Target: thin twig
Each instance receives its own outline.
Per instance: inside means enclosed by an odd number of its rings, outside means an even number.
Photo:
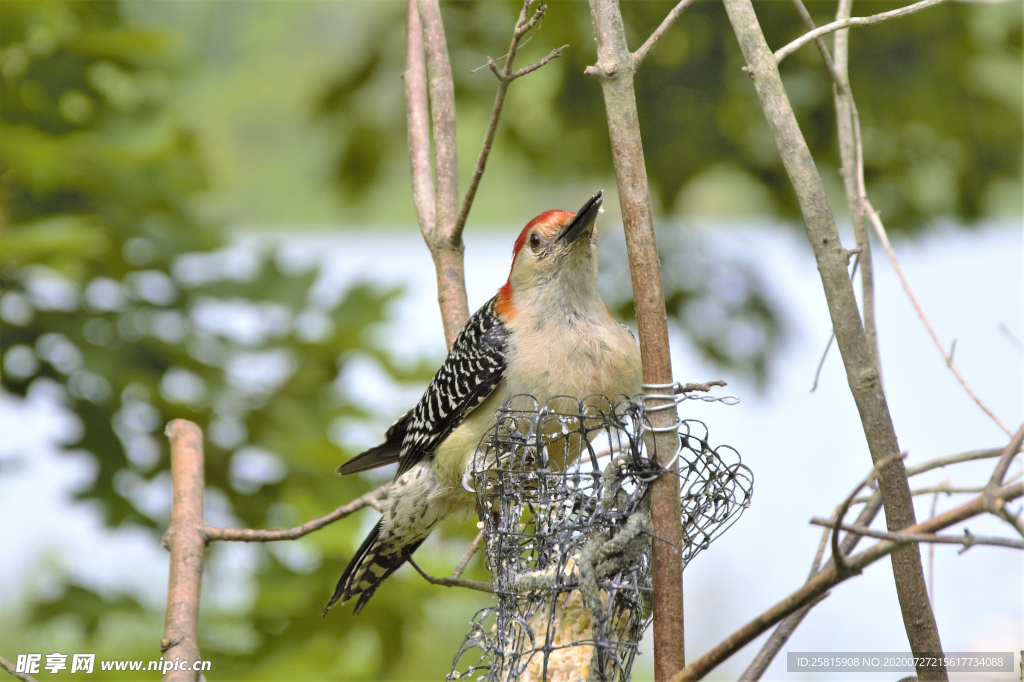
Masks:
[[[776,63],[782,62],[785,58],[804,45],[820,37],[844,28],[866,26],[885,22],[889,20],[911,14],[924,9],[947,2],[949,0],[921,0],[921,1],[905,7],[866,17],[853,17],[839,21],[832,22],[807,33],[778,50],[774,54]]]
[[[835,339],[835,335],[834,330],[830,332],[830,336],[822,355],[816,370],[813,383],[810,392],[814,393],[818,385],[821,373],[830,349]],[[860,262],[860,253],[858,252],[855,258],[854,264],[850,276],[851,282],[856,275]],[[799,7],[803,7],[799,0],[793,1],[800,3]]]
[[[659,26],[643,44],[631,55],[633,69],[636,70],[644,60],[655,45],[684,11],[694,0],[681,0],[668,14]]]
[[[833,58],[822,38],[818,37],[814,41],[821,57],[832,77],[834,82],[845,84],[846,79],[841,75]],[[817,27],[805,5],[801,0],[792,0],[803,21],[813,32]]]
[[[864,202],[864,212],[871,222],[900,280],[907,295],[943,358],[947,366],[954,375],[971,398],[1007,435],[1012,434],[1001,421],[973,391],[955,366],[921,308],[901,268],[895,253],[891,246],[885,229],[878,214],[869,201],[865,197]]]
[[[1022,424],[1002,453],[999,461],[982,494],[987,510],[991,513],[1002,518],[1016,530],[1024,538],[1024,524],[1018,516],[1008,510],[998,496],[998,492],[1002,484],[1011,461],[1015,458],[1024,443],[1024,424]]]
[[[866,527],[849,524],[837,524],[841,530],[880,539],[898,542],[920,542],[942,544],[958,544],[968,548],[973,545],[985,545],[1009,547],[1016,549],[1024,549],[1024,542],[1005,538],[972,535],[966,529],[963,537],[920,533],[899,532],[895,533],[875,530]],[[813,517],[809,522],[813,525],[835,527],[834,521],[817,517]]]
[[[1008,511],[1005,506],[999,511],[999,516],[1005,520],[1009,524],[1024,538],[1024,521],[1022,521],[1020,514],[1014,514]]]
[[[928,589],[929,599],[933,609],[935,608],[935,584],[934,579],[935,557],[935,542],[929,545],[928,570]],[[933,497],[929,518],[934,518],[940,493],[935,493]],[[947,484],[950,482],[947,477]]]
[[[907,467],[907,473],[908,477],[915,476],[937,468],[964,462],[999,457],[1004,452],[1004,448],[988,448],[990,449],[975,450],[953,455],[945,456],[926,461],[916,465],[911,465]]]
[[[919,496],[933,494],[945,494],[949,495],[956,494],[977,494],[983,491],[984,487],[957,487],[946,485],[939,485],[916,489],[911,491],[912,496]],[[871,499],[869,496],[855,498],[852,503],[853,505],[863,503]]]
[[[320,529],[365,507],[372,507],[379,510],[379,502],[387,496],[387,492],[391,484],[387,483],[376,489],[363,495],[349,503],[338,508],[326,515],[289,529],[278,530],[228,529],[203,525],[202,530],[203,535],[207,541],[267,542],[294,540]]]
[[[995,488],[1001,485],[1012,460],[1019,454],[1022,445],[1024,445],[1024,424],[1022,424],[1002,453],[999,461],[988,483],[989,486]]]
[[[839,574],[834,565],[829,565],[803,586],[731,634],[700,658],[672,677],[670,682],[681,682],[701,679],[717,666],[782,619],[820,598],[822,594],[852,576]],[[899,531],[905,536],[921,534],[932,534],[985,512],[985,502],[979,497],[934,518]],[[849,565],[854,571],[859,571],[892,552],[899,546],[907,543],[883,540],[858,554],[848,558]],[[1005,503],[1024,496],[1024,482],[1001,488],[997,497]]]
[[[1005,323],[1000,322],[998,326],[1000,331],[1014,346],[1019,352],[1024,352],[1024,344],[1009,328]]]
[[[490,582],[467,580],[453,577],[443,578],[437,578],[427,573],[410,557],[408,561],[421,576],[431,584],[448,587],[460,587],[488,593],[493,593],[493,588]]]
[[[482,541],[484,537],[481,531],[470,544],[467,549],[463,557],[458,564],[450,577],[454,579],[459,579],[469,562],[479,549]]]
[[[28,674],[17,672],[16,666],[0,655],[0,667],[1,667],[14,677],[25,682],[37,682],[35,678]]]
[[[848,79],[849,29],[840,29],[834,36],[834,62],[820,37],[815,42],[834,83],[834,107],[836,114],[837,139],[841,160],[841,171],[848,208],[862,266],[861,277],[861,304],[864,327],[880,373],[881,370],[875,309],[874,269],[870,242],[864,221],[863,202],[866,197],[863,168],[863,158],[859,114]],[[837,8],[836,21],[848,19],[852,12],[853,0],[840,0]],[[805,13],[805,22],[814,30],[814,21]]]
[[[460,239],[474,201],[494,140],[509,85],[514,80],[540,68],[552,60],[561,56],[562,52],[568,45],[553,50],[545,57],[535,64],[516,71],[512,71],[513,63],[522,38],[526,33],[542,19],[547,8],[543,3],[539,4],[531,17],[526,17],[535,0],[524,0],[513,34],[509,49],[505,56],[504,67],[499,69],[494,60],[488,58],[487,65],[498,78],[498,86],[487,129],[470,183],[454,226],[455,231]]]
[[[510,81],[519,78],[539,69],[554,59],[562,56],[562,52],[570,46],[567,44],[554,49],[546,56],[537,62],[529,66],[517,70],[508,76]]]

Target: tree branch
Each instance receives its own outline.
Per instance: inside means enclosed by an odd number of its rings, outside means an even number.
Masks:
[[[776,63],[780,62],[799,48],[820,37],[844,28],[866,26],[885,22],[889,20],[911,14],[924,9],[947,2],[949,0],[921,0],[921,1],[905,7],[881,13],[867,17],[854,17],[832,22],[809,32],[796,39],[774,53]]]
[[[810,610],[827,595],[817,599],[783,619],[740,678],[740,682],[754,682],[762,677],[768,667]],[[945,466],[963,462],[996,457],[1004,453],[1006,449],[990,449],[967,452],[933,459],[907,468],[908,477]],[[870,496],[853,499],[851,504],[865,503],[854,525],[862,527],[870,527],[881,506],[879,492]],[[844,505],[840,505],[822,536],[808,580],[817,574],[824,547],[830,537],[835,518]],[[983,492],[985,488],[953,488],[946,485],[912,491],[914,495],[944,492]],[[841,554],[849,555],[863,536],[848,533],[840,544]],[[1010,480],[1014,480],[1023,472],[1019,472]]]
[[[469,562],[479,549],[484,537],[482,532],[480,532],[468,547],[463,557],[458,564],[450,577],[455,579],[460,578],[462,574]]]
[[[963,462],[994,458],[999,456],[1004,452],[1004,448],[992,448],[988,449],[977,450],[941,457],[926,461],[920,464],[907,466],[907,476],[915,476],[925,472],[946,466]]]
[[[416,0],[408,0],[407,15],[407,44],[406,67],[403,77],[405,84],[407,111],[408,141],[414,199],[420,230],[425,237],[435,231],[436,223],[434,188],[430,155],[430,124],[425,57],[421,24]]]
[[[522,77],[539,69],[554,59],[562,56],[562,52],[570,46],[567,44],[554,49],[546,56],[537,62],[529,66],[517,70],[508,76],[510,81]]]
[[[1001,453],[1000,459],[988,483],[988,487],[996,488],[1002,484],[1012,460],[1021,450],[1022,445],[1024,445],[1024,424],[1022,424],[1012,438],[1010,442]]]
[[[631,274],[645,385],[666,387],[673,384],[663,287],[634,89],[634,57],[629,53],[618,0],[590,0],[599,63],[585,72],[600,79],[606,108],[608,125]],[[680,500],[678,476],[666,475],[654,481],[651,494],[651,515],[655,536],[664,541],[653,543],[654,629],[655,678],[663,681],[680,669],[685,662],[681,546]],[[674,427],[679,423],[673,400],[647,398],[651,427],[644,436],[648,453],[655,453],[662,466],[672,467],[680,444]],[[647,388],[647,396],[659,394],[659,390]]]
[[[364,507],[372,507],[379,510],[379,502],[386,497],[391,484],[388,483],[336,509],[327,515],[314,519],[294,528],[281,530],[228,529],[202,525],[202,533],[206,541],[269,542],[295,540],[348,516]]]
[[[817,37],[816,43],[835,84],[834,95],[834,106],[837,118],[837,135],[841,160],[841,174],[843,178],[846,197],[856,241],[861,272],[863,323],[870,347],[874,353],[876,365],[881,373],[875,312],[875,296],[871,247],[864,221],[863,203],[866,198],[863,170],[863,161],[859,115],[848,80],[848,28],[836,32],[834,37],[835,59],[831,59],[822,39]],[[840,0],[836,19],[841,20],[850,17],[853,0]],[[804,7],[802,14],[805,22],[813,29],[815,24]]]
[[[197,637],[197,625],[205,547],[205,540],[201,531],[204,524],[203,502],[205,489],[203,443],[202,432],[195,423],[177,418],[168,424],[166,431],[171,448],[172,503],[170,524],[162,543],[170,552],[170,564],[164,634],[161,644],[161,651],[165,659],[172,660],[176,657],[189,661],[201,660]],[[199,673],[192,671],[171,670],[163,675],[164,682],[196,682]]]
[[[17,672],[16,666],[0,655],[0,667],[1,667],[14,677],[25,682],[37,682],[35,678],[28,674]]]
[[[632,59],[632,67],[634,71],[636,70],[661,38],[674,23],[682,13],[686,9],[692,4],[693,0],[681,0],[668,14],[659,26],[643,44],[631,55]]]
[[[784,90],[776,61],[768,47],[750,0],[725,0],[726,9],[747,63],[748,69],[786,169],[797,195],[826,296],[838,346],[842,355],[851,391],[858,409],[872,459],[875,464],[900,449],[886,402],[874,354],[864,330],[846,267],[847,258],[827,202],[822,182]],[[935,619],[929,603],[919,548],[913,544],[906,544],[893,551],[892,566],[905,626],[914,653],[934,653],[942,650]],[[889,531],[900,531],[917,523],[903,461],[892,461],[880,470],[879,483]]]
[[[865,526],[850,524],[838,524],[838,528],[848,532],[875,538],[900,542],[919,542],[941,544],[956,544],[961,545],[966,549],[974,545],[987,545],[1008,547],[1018,549],[1024,549],[1024,541],[1020,541],[1004,538],[972,535],[965,529],[963,537],[919,533],[919,534],[903,532],[895,533],[874,530]],[[811,525],[825,526],[832,528],[836,527],[835,521],[815,517],[810,520]]]
[[[455,230],[460,239],[477,192],[493,143],[509,85],[513,80],[540,68],[555,58],[560,57],[562,52],[568,45],[553,50],[544,58],[535,64],[513,72],[512,67],[522,37],[543,18],[547,6],[541,3],[529,19],[527,15],[535,0],[525,0],[518,17],[509,49],[505,56],[504,68],[499,69],[492,59],[488,59],[488,65],[498,79],[498,86],[487,129],[474,171],[455,224]]]
[[[834,564],[830,564],[802,587],[755,618],[729,636],[700,658],[672,677],[670,682],[701,679],[712,670],[780,620],[820,598],[828,590],[852,576],[839,574]],[[908,534],[932,534],[985,512],[985,505],[982,498],[978,497],[971,501],[922,523],[906,528],[902,532]],[[884,539],[860,553],[849,558],[849,566],[855,571],[859,571],[894,551],[903,544]],[[997,498],[1005,502],[1024,496],[1024,482],[1001,488]]]
[[[488,593],[493,593],[493,588],[491,583],[487,582],[468,580],[455,577],[441,578],[434,577],[427,573],[410,557],[408,561],[421,576],[431,584],[448,587],[460,587]]]
[[[447,344],[449,349],[469,318],[464,271],[464,252],[461,229],[457,228],[459,208],[458,197],[458,172],[455,115],[454,87],[443,24],[438,0],[418,0],[418,9],[425,55],[435,154],[435,216],[434,227],[423,235],[434,261],[438,286],[438,296]],[[410,18],[409,31],[410,54],[415,51],[414,23]],[[421,218],[421,226],[427,222]],[[414,5],[410,2],[410,13]]]

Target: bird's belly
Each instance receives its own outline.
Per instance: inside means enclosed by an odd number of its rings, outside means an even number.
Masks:
[[[426,536],[445,519],[455,517],[462,519],[472,510],[472,497],[469,505],[460,495],[453,495],[451,489],[439,480],[431,462],[421,462],[394,480],[381,507],[383,518],[382,538],[395,547],[405,546]]]

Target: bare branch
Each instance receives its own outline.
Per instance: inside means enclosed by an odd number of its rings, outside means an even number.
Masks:
[[[17,672],[16,666],[0,655],[0,667],[1,667],[14,677],[25,682],[37,682],[35,678],[28,674]]]
[[[493,593],[493,588],[490,582],[486,582],[469,580],[453,577],[443,578],[436,578],[427,573],[410,557],[408,561],[421,576],[431,584],[448,587],[460,587],[488,593]]]
[[[649,386],[667,386],[673,383],[663,286],[637,110],[633,76],[634,57],[629,52],[618,0],[590,0],[598,60],[597,67],[588,68],[586,73],[599,77],[604,98],[633,288],[645,384]],[[653,482],[651,494],[651,515],[655,536],[664,541],[653,544],[654,630],[654,666],[656,679],[665,680],[681,668],[685,662],[679,480],[677,476],[662,476]],[[659,391],[647,389],[649,406],[659,408],[648,412],[653,428],[644,435],[648,452],[656,452],[660,464],[672,468],[680,445],[673,427],[678,423],[678,414],[671,399],[655,399]]]
[[[202,533],[207,541],[268,542],[295,540],[348,516],[364,507],[372,507],[379,510],[379,502],[385,498],[391,483],[387,483],[324,516],[314,519],[294,528],[280,530],[228,529],[202,525]]]
[[[838,71],[837,67],[822,38],[818,37],[814,41],[821,57],[833,79],[841,88],[845,89],[845,84],[846,78]],[[812,31],[817,28],[810,14],[801,0],[793,0],[795,6],[803,21]]]
[[[1008,547],[1018,549],[1024,549],[1024,541],[1019,541],[1003,538],[971,535],[965,528],[964,537],[905,532],[893,533],[874,530],[867,527],[850,524],[837,524],[841,530],[870,537],[898,542],[920,542],[940,544],[957,544],[967,548],[976,545],[987,545]],[[826,526],[836,528],[833,521],[817,517],[813,517],[810,521],[811,525]]]
[[[862,264],[861,278],[863,322],[869,344],[874,353],[876,362],[881,373],[875,312],[874,270],[870,242],[864,220],[863,203],[866,198],[863,169],[863,158],[859,115],[848,79],[848,49],[849,29],[843,29],[836,32],[834,39],[835,54],[833,63],[821,37],[816,39],[819,52],[834,82],[834,105],[837,123],[837,136],[841,161],[841,170],[847,202],[858,250],[858,262]],[[853,0],[839,0],[836,19],[841,21],[850,17]],[[814,30],[814,23],[804,8],[804,21]]]
[[[821,373],[831,347],[835,339],[834,331],[832,331],[822,355],[815,373],[814,380],[810,392],[814,393],[818,385]],[[860,254],[858,251],[850,276],[851,282],[855,276],[860,264]],[[795,2],[800,3],[799,7],[804,7],[799,0],[794,0]],[[827,55],[827,48],[825,53]]]
[[[538,69],[561,55],[562,50],[566,49],[568,45],[553,50],[544,58],[534,65],[512,72],[513,63],[522,37],[542,19],[547,8],[543,3],[538,6],[531,17],[527,20],[527,13],[535,0],[525,0],[516,24],[509,49],[505,56],[504,68],[499,68],[493,59],[488,58],[487,65],[497,78],[499,82],[487,129],[474,171],[455,224],[455,229],[460,237],[463,231],[476,195],[493,143],[509,85],[513,80]]]
[[[998,326],[1000,331],[1011,343],[1018,351],[1024,352],[1024,345],[1019,338],[1017,338],[1005,323],[1000,322]]]
[[[414,201],[421,232],[425,236],[434,232],[436,223],[434,189],[430,156],[430,124],[425,57],[417,0],[408,0],[407,17],[407,45],[406,68],[404,75],[407,108],[408,142]]]
[[[170,564],[164,634],[161,644],[161,652],[169,660],[179,657],[183,660],[193,661],[201,659],[197,637],[197,626],[205,547],[205,540],[201,531],[204,521],[203,501],[205,488],[204,471],[203,436],[198,426],[190,421],[175,419],[167,425],[166,431],[171,447],[172,503],[170,525],[163,539],[163,545],[170,550]],[[165,682],[194,682],[198,677],[191,671],[172,670],[164,675]]]
[[[935,607],[935,580],[934,576],[935,562],[935,543],[929,544],[928,567],[928,592],[931,605],[934,610]],[[936,514],[938,502],[940,495],[938,492],[933,495],[929,518],[933,518]],[[951,483],[947,477],[946,484]]]
[[[907,476],[915,476],[925,472],[946,466],[963,462],[994,458],[1000,456],[1003,452],[1005,448],[992,448],[988,449],[977,450],[941,457],[926,461],[920,464],[907,466]]]
[[[923,0],[905,7],[881,13],[867,17],[854,17],[832,22],[807,33],[796,39],[774,53],[777,64],[802,46],[820,37],[844,28],[866,26],[885,22],[892,19],[908,15],[927,8],[947,2],[949,0]]]
[[[1024,523],[1021,518],[1020,514],[1013,514],[1004,507],[1002,507],[999,511],[998,515],[1008,523],[1024,538]]]
[[[820,598],[823,593],[850,577],[840,575],[834,565],[829,565],[803,586],[734,632],[704,655],[671,678],[671,682],[701,679],[717,666],[780,620]],[[922,523],[904,529],[900,532],[908,535],[921,534],[932,534],[985,512],[985,502],[979,497],[971,501]],[[852,571],[859,571],[894,551],[897,547],[906,543],[883,540],[847,560]],[[1005,502],[1024,496],[1024,482],[1001,488],[996,498]]]
[[[554,49],[546,56],[537,62],[529,66],[517,70],[508,76],[510,81],[518,78],[533,72],[544,66],[552,60],[562,56],[562,51],[568,48],[568,44]]]
[[[888,239],[887,234],[878,214],[868,200],[864,198],[864,212],[872,224],[903,286],[904,290],[943,358],[947,366],[954,375],[971,398],[1007,435],[1011,433],[991,409],[987,407],[975,393],[954,365],[952,359],[946,352],[936,333],[929,322],[915,296],[901,268],[895,253]]]
[[[480,532],[468,547],[463,557],[458,564],[450,577],[453,578],[459,579],[469,562],[479,549],[484,537],[482,532]]]
[[[456,140],[454,87],[443,24],[438,0],[418,0],[417,6],[421,25],[428,79],[435,157],[435,221],[433,229],[423,235],[434,261],[438,287],[438,298],[447,342],[449,349],[469,317],[464,270],[464,252],[461,229],[457,229],[459,206],[457,149]]]
[[[1024,424],[1022,424],[1012,438],[1010,442],[1006,447],[1001,454],[1000,460],[995,469],[989,481],[988,485],[995,488],[1001,485],[1012,460],[1019,453],[1024,442]]]
[[[632,66],[635,71],[640,65],[661,38],[674,23],[682,13],[694,0],[681,0],[668,14],[659,26],[643,44],[632,55]]]

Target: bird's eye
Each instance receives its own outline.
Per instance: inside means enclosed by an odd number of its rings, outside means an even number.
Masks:
[[[540,246],[541,242],[541,237],[537,232],[533,232],[530,236],[530,245],[532,249],[536,250]]]

